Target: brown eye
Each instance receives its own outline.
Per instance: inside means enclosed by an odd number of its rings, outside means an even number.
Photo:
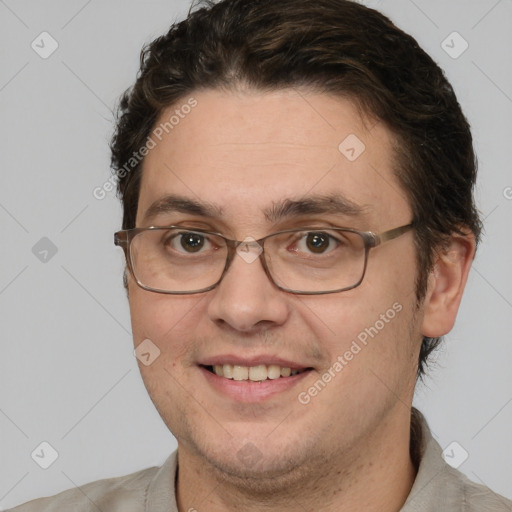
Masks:
[[[194,253],[200,251],[204,247],[205,241],[205,237],[196,233],[184,233],[180,235],[180,245],[186,252],[190,252]]]
[[[197,232],[190,232],[182,231],[177,233],[175,232],[160,241],[169,253],[173,252],[182,255],[199,253],[201,254],[209,252],[213,249],[213,245],[207,236]]]
[[[318,254],[322,253],[329,248],[330,244],[330,238],[328,234],[320,232],[312,232],[307,234],[306,241],[306,245],[309,251]]]

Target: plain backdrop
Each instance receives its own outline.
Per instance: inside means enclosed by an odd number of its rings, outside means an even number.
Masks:
[[[98,479],[125,474],[163,462],[176,445],[145,392],[133,353],[128,305],[122,285],[123,251],[113,246],[113,232],[121,227],[121,209],[113,191],[100,201],[92,193],[110,177],[108,142],[113,130],[112,111],[121,92],[135,80],[141,46],[168,29],[171,23],[187,14],[189,1],[93,0],[0,0],[0,139],[1,143],[0,198],[0,311],[2,332],[0,366],[0,509]],[[413,35],[447,73],[472,126],[480,167],[477,196],[486,229],[454,330],[448,335],[425,384],[418,388],[415,403],[425,414],[442,448],[455,442],[469,454],[459,469],[473,479],[512,499],[512,278],[511,261],[512,179],[510,152],[512,141],[512,74],[510,56],[512,45],[512,2],[508,0],[391,0],[363,2],[388,14],[396,24]],[[59,456],[48,469],[42,469],[30,454],[40,452],[42,442],[50,443]],[[41,57],[58,43],[57,49],[46,58]]]

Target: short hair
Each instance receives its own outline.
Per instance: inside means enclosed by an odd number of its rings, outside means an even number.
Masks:
[[[352,100],[361,112],[384,123],[394,137],[393,156],[396,176],[407,197],[413,213],[417,265],[416,296],[418,307],[426,292],[428,276],[433,267],[435,254],[452,235],[473,233],[478,244],[482,224],[473,197],[477,168],[470,129],[452,88],[439,66],[419,46],[415,39],[398,28],[383,14],[350,0],[224,0],[217,2],[206,0],[192,6],[185,20],[173,24],[169,31],[142,49],[139,72],[135,84],[122,95],[117,111],[116,129],[111,142],[111,163],[117,179],[117,193],[123,204],[123,230],[135,227],[143,160],[137,160],[126,173],[126,164],[144,145],[163,110],[201,89],[221,89],[233,91],[246,87],[264,92],[297,87],[304,87]],[[424,337],[420,351],[417,376],[423,378],[429,356],[443,339]]]

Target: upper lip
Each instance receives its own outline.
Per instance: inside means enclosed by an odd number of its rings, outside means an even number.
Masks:
[[[231,354],[224,355],[219,355],[205,358],[200,360],[198,364],[204,366],[209,366],[229,364],[234,365],[250,367],[261,365],[275,365],[286,368],[301,370],[312,367],[310,365],[286,359],[273,355],[261,355],[250,357],[244,357]]]

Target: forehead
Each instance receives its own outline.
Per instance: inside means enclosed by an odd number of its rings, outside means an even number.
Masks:
[[[351,100],[303,90],[287,89],[282,91],[264,92],[258,91],[230,92],[215,90],[198,91],[164,111],[150,136],[156,144],[144,159],[137,221],[139,225],[150,205],[168,193],[214,205],[225,222],[255,222],[264,220],[264,212],[277,203],[312,196],[340,196],[374,213],[377,219],[385,212],[400,217],[400,210],[408,209],[407,201],[393,173],[393,139],[383,124],[367,118],[363,119]],[[193,103],[193,108],[184,107]]]

